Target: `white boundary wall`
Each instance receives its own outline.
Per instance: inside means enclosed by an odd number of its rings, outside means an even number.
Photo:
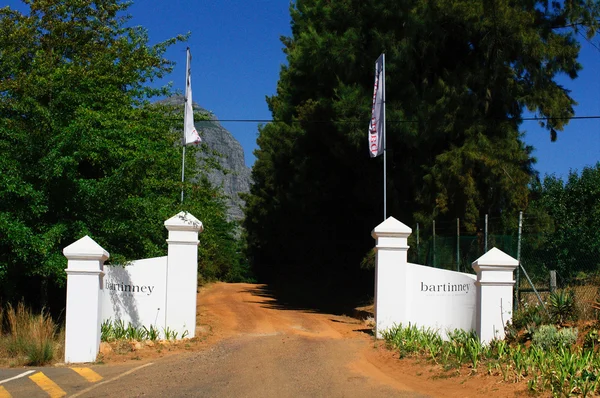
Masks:
[[[120,320],[126,326],[130,323],[136,328],[144,326],[148,328],[152,326],[161,332],[166,327],[165,320],[167,260],[167,256],[152,258],[134,261],[126,266],[104,266],[103,286],[101,290],[102,304],[102,322],[109,320],[113,321]]]
[[[163,336],[166,328],[177,333],[178,338],[195,336],[198,250],[198,235],[203,229],[202,223],[189,213],[181,212],[163,223],[169,232],[167,256],[134,261],[125,267],[103,265],[110,254],[88,236],[84,237],[65,248],[62,253],[68,258],[67,275],[67,290],[65,362],[71,363],[94,362],[99,351],[101,322],[105,320],[122,321],[126,326],[130,323],[137,327],[153,325]]]
[[[462,329],[468,331],[475,330],[483,343],[504,338],[504,326],[512,317],[513,281],[512,274],[518,264],[517,260],[494,248],[473,263],[473,267],[477,275],[468,274],[428,267],[407,262],[408,238],[412,232],[410,228],[391,216],[372,231],[372,235],[376,240],[375,312],[375,332],[377,338],[382,338],[382,332],[397,325],[413,325],[436,330],[443,338],[447,338],[447,332],[457,329]]]

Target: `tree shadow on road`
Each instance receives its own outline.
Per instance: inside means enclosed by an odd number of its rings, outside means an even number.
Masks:
[[[338,315],[343,315],[355,317],[360,317],[361,313],[357,312],[357,306],[367,304],[369,300],[368,297],[358,300],[355,298],[335,292],[324,292],[319,289],[308,289],[298,285],[294,286],[292,285],[258,284],[253,287],[245,290],[255,296],[269,299],[265,301],[259,303],[265,308],[281,310],[289,310]]]

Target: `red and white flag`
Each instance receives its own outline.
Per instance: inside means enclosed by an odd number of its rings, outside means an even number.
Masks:
[[[377,60],[375,66],[375,77],[371,120],[369,126],[369,150],[371,158],[382,154],[384,150],[383,146],[384,122],[384,79],[385,79],[383,71],[384,67],[384,59],[383,53]]]
[[[191,54],[189,48],[187,48],[186,77],[185,105],[184,116],[184,145],[197,144],[201,142],[201,139],[195,127],[194,123],[191,82]]]

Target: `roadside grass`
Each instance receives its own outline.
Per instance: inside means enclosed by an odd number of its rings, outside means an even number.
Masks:
[[[35,314],[21,302],[15,307],[9,304],[4,307],[0,307],[0,365],[13,367],[18,366],[39,366],[51,363],[57,359],[64,357],[64,329],[58,327],[47,312],[43,311],[39,314]]]
[[[576,322],[576,316],[565,293],[558,292],[549,302],[549,316],[544,317],[541,308],[526,308],[519,313],[515,313],[512,324],[507,325],[505,340],[494,340],[488,344],[482,345],[475,333],[458,330],[447,333],[448,340],[443,340],[434,329],[418,328],[414,325],[398,325],[382,333],[388,347],[398,351],[400,358],[409,357],[423,358],[440,367],[445,371],[451,371],[458,375],[466,373],[472,375],[484,372],[490,375],[501,376],[504,382],[525,383],[531,395],[550,394],[555,397],[568,397],[572,396],[591,397],[600,393],[600,322],[592,323]],[[581,332],[574,325],[580,325]]]

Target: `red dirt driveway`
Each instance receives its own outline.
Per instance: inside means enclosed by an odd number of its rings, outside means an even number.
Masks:
[[[457,375],[440,377],[440,370],[425,362],[420,363],[414,360],[400,360],[373,338],[364,322],[350,317],[333,315],[281,306],[262,285],[217,283],[204,287],[198,295],[198,329],[201,342],[185,350],[159,358],[151,351],[138,353],[136,366],[149,364],[125,376],[90,388],[80,396],[87,397],[104,397],[108,396],[131,397],[371,397],[514,397],[526,395],[523,386],[505,382],[497,377]],[[111,361],[122,361],[117,358],[108,358],[109,366]]]

